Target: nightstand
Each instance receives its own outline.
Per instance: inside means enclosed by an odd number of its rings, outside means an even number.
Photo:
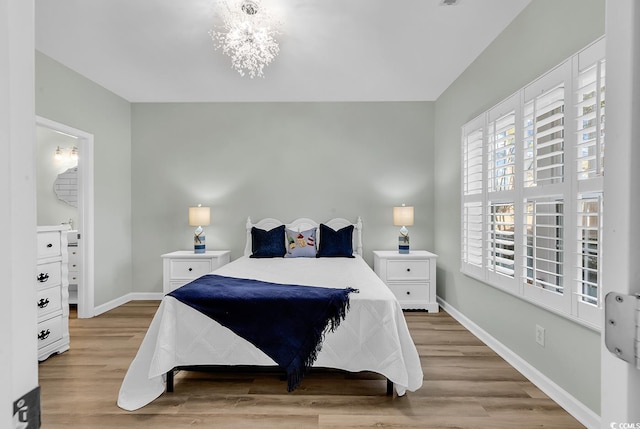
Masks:
[[[187,251],[177,251],[161,255],[163,262],[163,293],[166,294],[201,276],[209,273],[230,262],[230,251],[226,250],[216,251],[207,251],[201,254],[194,253],[192,249]]]
[[[436,263],[437,255],[423,250],[411,250],[409,254],[401,254],[397,251],[374,251],[374,271],[390,289],[394,293],[403,309],[422,309],[432,312],[439,312],[439,306],[436,300]]]

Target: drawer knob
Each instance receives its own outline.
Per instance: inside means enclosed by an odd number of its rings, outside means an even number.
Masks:
[[[191,272],[193,270],[190,266],[190,268],[188,268],[188,271]]]
[[[39,340],[43,340],[47,339],[50,334],[50,329],[40,331],[39,335],[38,333],[38,338]]]
[[[412,293],[409,291],[407,291],[406,294],[409,295]]]
[[[45,282],[49,279],[49,277],[48,273],[40,273],[37,278],[38,282],[44,283]]]
[[[49,248],[53,247],[53,244],[52,243],[48,243],[46,247]]]
[[[407,268],[406,271],[409,272],[412,270],[409,268]]]
[[[44,299],[40,299],[37,304],[38,307],[41,308],[45,308],[49,303],[50,302],[48,298]]]

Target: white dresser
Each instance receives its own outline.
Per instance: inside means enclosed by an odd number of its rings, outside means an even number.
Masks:
[[[436,300],[436,263],[437,255],[423,250],[411,250],[409,254],[401,254],[397,250],[393,251],[374,251],[374,270],[395,295],[403,309],[422,309],[432,312],[439,312],[439,306]]]
[[[230,251],[226,250],[208,251],[201,254],[197,254],[192,250],[186,251],[177,251],[161,255],[163,259],[163,293],[166,294],[183,285],[230,262]]]
[[[38,344],[38,357],[40,361],[47,359],[50,355],[63,352],[69,349],[69,315],[68,292],[68,271],[67,232],[70,228],[64,224],[59,226],[42,226],[37,228],[37,270],[35,278],[35,285],[37,293],[36,304],[38,308],[37,312],[38,318],[37,338]]]

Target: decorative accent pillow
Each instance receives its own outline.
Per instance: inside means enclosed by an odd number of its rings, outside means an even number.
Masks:
[[[305,231],[299,232],[285,228],[286,250],[285,258],[298,257],[316,257],[316,232],[317,228],[313,228]]]
[[[251,258],[264,258],[283,257],[286,252],[284,238],[285,225],[281,225],[268,231],[252,227],[251,231],[252,245],[252,251]]]
[[[320,239],[317,257],[343,257],[354,258],[353,253],[353,243],[352,238],[354,226],[350,225],[337,231],[323,224],[320,224]]]

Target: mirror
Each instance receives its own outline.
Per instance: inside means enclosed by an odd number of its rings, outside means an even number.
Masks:
[[[77,173],[78,167],[76,166],[68,169],[62,173],[59,174],[54,182],[54,191],[58,199],[72,206],[77,208],[78,204],[78,186]]]

